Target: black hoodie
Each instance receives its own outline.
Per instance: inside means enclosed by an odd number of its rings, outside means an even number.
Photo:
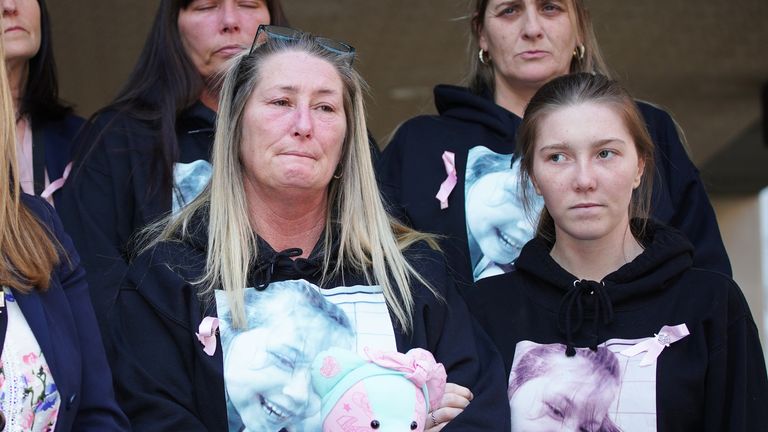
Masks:
[[[377,174],[382,192],[393,213],[415,229],[446,235],[444,245],[450,266],[457,275],[460,287],[465,288],[473,281],[469,252],[465,208],[465,182],[469,149],[479,146],[483,146],[498,154],[512,154],[515,149],[515,135],[522,119],[495,103],[490,93],[477,95],[462,87],[438,85],[434,92],[438,116],[420,116],[407,121],[398,129],[392,140],[383,152],[377,166]],[[683,231],[696,247],[694,262],[697,266],[731,274],[730,264],[720,235],[714,213],[696,168],[690,160],[679,138],[673,121],[667,113],[646,103],[639,102],[638,106],[647,124],[651,137],[656,145],[656,172],[652,205],[653,217]],[[454,152],[458,183],[448,198],[448,208],[441,210],[440,203],[435,196],[446,177],[442,156],[444,151]]]
[[[204,316],[217,316],[217,301],[200,301],[199,286],[190,281],[199,280],[205,268],[207,244],[207,217],[197,217],[191,225],[192,236],[183,241],[162,243],[140,255],[132,262],[118,296],[114,311],[110,314],[112,327],[108,353],[113,367],[118,401],[131,420],[134,431],[227,431],[227,413],[223,371],[222,340],[218,338],[214,356],[207,355],[195,335]],[[468,387],[475,397],[465,411],[451,422],[444,430],[471,431],[503,431],[509,428],[509,411],[504,397],[503,366],[493,345],[471,316],[448,275],[441,255],[423,244],[418,244],[405,251],[409,263],[444,297],[442,302],[422,284],[414,282],[411,289],[414,296],[413,331],[407,334],[394,324],[392,329],[398,351],[404,352],[413,347],[427,348],[445,366],[449,381]],[[321,283],[320,270],[324,254],[319,242],[308,259],[291,259],[301,254],[298,248],[277,252],[259,238],[258,262],[254,263],[249,278],[249,284],[266,292],[282,282],[303,279],[319,286],[330,298],[336,291],[327,291],[339,287],[371,286],[360,273],[348,271],[342,276]],[[388,324],[380,317],[362,322],[360,314],[353,324],[356,334]],[[279,337],[290,338],[281,331]]]
[[[646,421],[655,417],[648,430],[671,431],[743,431],[768,430],[768,381],[756,327],[741,291],[733,281],[721,273],[692,267],[691,246],[677,230],[651,222],[642,241],[645,249],[640,255],[599,282],[579,280],[557,264],[550,255],[551,244],[538,237],[524,246],[513,272],[479,281],[477,293],[472,297],[471,308],[500,350],[511,382],[519,375],[515,360],[533,346],[558,347],[560,358],[569,358],[579,350],[577,357],[587,355],[598,347],[617,352],[644,340],[654,340],[664,326],[685,325],[691,334],[664,347],[655,365],[637,366],[644,354],[631,357],[616,353],[615,358],[622,363],[617,413],[612,410],[611,421],[638,426],[639,419],[626,416],[628,412],[644,412]],[[649,382],[643,387],[631,381],[644,374]],[[513,402],[513,420],[516,414]]]
[[[117,289],[127,267],[129,241],[142,227],[171,211],[171,192],[157,190],[159,174],[153,170],[151,161],[155,158],[159,139],[156,127],[125,112],[107,111],[96,116],[78,138],[72,173],[65,185],[57,209],[82,258],[82,264],[86,270],[92,300],[102,329],[106,328],[107,314],[117,294]],[[199,102],[179,115],[176,122],[179,153],[176,162],[185,164],[200,160],[209,161],[212,144],[215,113]]]

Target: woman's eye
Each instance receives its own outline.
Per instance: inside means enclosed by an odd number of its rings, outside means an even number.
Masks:
[[[215,8],[217,4],[213,1],[194,1],[187,7],[191,7],[195,10],[207,10]]]
[[[498,16],[512,15],[519,11],[519,7],[515,6],[508,6],[510,7],[506,7],[499,11]]]
[[[558,3],[554,2],[547,2],[542,6],[542,10],[546,13],[549,14],[553,14],[559,12],[563,10],[562,6]]]
[[[283,99],[279,99],[279,100],[272,101],[272,104],[278,106],[288,106],[289,104],[287,100]]]
[[[561,154],[553,154],[549,156],[548,155],[548,159],[553,162],[561,162],[564,160],[564,156]]]
[[[598,153],[598,157],[602,159],[608,159],[614,156],[615,153],[613,151],[609,150],[602,150]]]
[[[318,107],[320,108],[319,109],[324,112],[331,113],[335,112],[335,110],[332,106],[328,105],[322,105]]]
[[[262,6],[262,1],[243,1],[238,4],[242,7],[249,8],[257,8]]]

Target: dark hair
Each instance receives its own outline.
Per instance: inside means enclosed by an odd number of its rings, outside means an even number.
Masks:
[[[505,171],[509,169],[511,164],[510,155],[505,155],[496,153],[484,147],[479,146],[472,149],[468,157],[467,164],[467,172],[465,181],[467,190],[472,187],[477,180],[488,174]],[[511,155],[512,161],[516,159],[517,155]]]
[[[37,121],[59,120],[72,112],[73,108],[59,99],[58,77],[52,44],[52,35],[49,14],[44,0],[37,0],[40,10],[40,46],[38,52],[29,61],[28,75],[18,109],[20,116],[30,116],[33,125]]]
[[[611,76],[604,61],[594,31],[589,12],[585,5],[583,0],[564,0],[568,8],[568,12],[577,33],[577,40],[585,49],[583,59],[573,59],[570,66],[570,72],[590,72]],[[471,37],[469,48],[470,68],[468,82],[470,89],[477,94],[481,94],[487,90],[494,91],[494,72],[492,66],[481,64],[478,56],[479,44],[478,46],[479,34],[483,27],[485,14],[490,0],[475,0],[470,17]]]
[[[608,105],[614,107],[623,120],[624,125],[633,139],[638,156],[645,164],[640,184],[633,192],[628,211],[630,218],[640,218],[641,224],[631,225],[636,238],[641,237],[649,214],[654,170],[654,146],[642,117],[633,98],[619,83],[604,76],[587,73],[575,73],[556,78],[540,88],[527,105],[521,125],[517,133],[517,149],[522,159],[520,181],[527,185],[534,176],[533,167],[533,155],[538,134],[542,121],[550,114],[562,108],[591,102]],[[545,206],[541,213],[536,234],[551,242],[555,240],[554,221]],[[530,210],[530,198],[523,189],[525,207]]]
[[[173,165],[178,157],[178,145],[176,137],[176,119],[184,111],[192,106],[199,98],[204,85],[202,78],[183,47],[178,27],[179,11],[188,7],[194,0],[161,0],[148,36],[138,60],[127,81],[111,104],[96,113],[94,117],[104,111],[114,110],[126,112],[132,117],[149,123],[159,136],[159,143],[154,149],[150,173],[153,179],[150,183],[150,190],[171,191]],[[270,16],[271,24],[288,25],[280,0],[266,0]]]

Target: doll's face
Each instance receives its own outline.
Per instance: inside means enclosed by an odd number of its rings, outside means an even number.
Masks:
[[[393,375],[385,375],[369,377],[351,386],[339,400],[323,421],[323,431],[328,432],[354,430],[367,430],[371,428],[371,423],[375,421],[379,424],[377,432],[400,431],[423,431],[426,418],[426,404],[422,391],[416,388],[413,383],[404,378]],[[391,397],[394,393],[398,397]]]

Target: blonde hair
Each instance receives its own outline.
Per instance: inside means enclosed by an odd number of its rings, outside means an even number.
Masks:
[[[18,178],[19,173],[16,156],[16,119],[13,100],[8,80],[5,62],[0,61],[0,151],[4,162],[0,171],[0,233],[0,283],[26,293],[36,288],[43,291],[48,288],[51,274],[55,265],[60,261],[57,246],[49,232],[27,208],[20,201],[21,190]],[[0,37],[0,57],[5,58],[4,45]]]
[[[199,211],[207,211],[209,216],[206,272],[199,282],[203,287],[201,294],[210,294],[214,289],[221,288],[228,294],[235,327],[242,327],[245,323],[243,292],[250,269],[257,259],[257,234],[252,230],[243,183],[244,173],[239,157],[242,143],[243,113],[251,93],[258,84],[264,61],[274,54],[289,51],[304,52],[333,64],[343,83],[347,132],[342,149],[340,179],[333,178],[328,187],[328,203],[323,242],[325,252],[321,284],[350,270],[362,273],[369,283],[374,281],[380,285],[388,306],[399,324],[406,332],[411,330],[414,301],[409,286],[413,279],[430,286],[404,258],[402,251],[414,242],[423,240],[437,249],[433,238],[400,225],[386,213],[379,194],[371,160],[364,112],[363,97],[364,82],[351,65],[351,58],[346,55],[332,52],[317,43],[314,37],[306,34],[297,40],[269,39],[251,53],[235,58],[223,81],[213,149],[213,171],[211,182],[202,194],[166,225],[157,241],[187,236],[190,219]],[[338,243],[338,258],[331,263],[331,248]],[[337,230],[339,238],[334,242]]]
[[[567,6],[569,16],[576,30],[577,41],[584,46],[584,55],[581,60],[574,55],[570,67],[570,73],[585,72],[604,75],[610,77],[610,73],[604,60],[595,35],[590,15],[583,0],[564,0]],[[483,28],[485,15],[488,6],[489,0],[474,0],[474,5],[470,20],[470,29],[471,35],[469,45],[469,56],[470,60],[469,71],[466,81],[473,93],[479,94],[486,90],[495,91],[493,64],[481,64],[478,57],[480,32]]]

